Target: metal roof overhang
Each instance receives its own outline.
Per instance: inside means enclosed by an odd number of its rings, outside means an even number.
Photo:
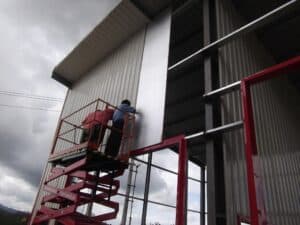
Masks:
[[[63,61],[56,66],[51,77],[70,88],[77,81],[95,66],[100,61],[123,43],[135,33],[151,21],[151,18],[153,18],[169,6],[172,1],[170,0],[122,0],[101,23],[96,26],[71,52]]]

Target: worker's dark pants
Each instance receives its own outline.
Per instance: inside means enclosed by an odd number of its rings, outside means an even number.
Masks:
[[[124,121],[117,121],[113,123],[113,128],[111,131],[111,133],[108,139],[105,151],[105,154],[110,156],[115,157],[118,155],[122,139],[122,132],[124,124]]]
[[[95,124],[97,125],[92,126],[92,128],[88,129],[84,129],[82,134],[81,136],[80,143],[82,143],[88,141],[92,142],[98,146],[102,143],[104,136],[106,127],[100,124]]]

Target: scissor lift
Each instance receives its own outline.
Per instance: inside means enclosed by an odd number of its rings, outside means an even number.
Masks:
[[[90,133],[87,141],[80,143],[80,136],[84,129],[81,123],[84,116],[97,110],[104,110],[108,108],[117,109],[117,108],[98,98],[96,101],[92,102],[62,119],[57,130],[53,148],[48,161],[52,166],[51,171],[45,181],[43,186],[43,190],[46,194],[42,199],[40,208],[31,222],[36,225],[43,224],[53,219],[59,223],[65,225],[93,225],[106,224],[105,221],[116,218],[119,210],[119,203],[111,200],[111,197],[117,194],[121,183],[116,178],[122,175],[124,171],[128,167],[129,151],[134,128],[134,115],[126,115],[123,131],[117,130],[108,124],[100,129],[106,129],[103,142],[99,145],[92,141]],[[122,141],[117,158],[108,157],[104,152],[106,141],[110,132],[122,132]],[[99,204],[111,210],[98,215],[91,215],[91,207],[93,203]],[[80,213],[79,206],[87,205],[87,209]],[[64,184],[62,188],[57,184]]]

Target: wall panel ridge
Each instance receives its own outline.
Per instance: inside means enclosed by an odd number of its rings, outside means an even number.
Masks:
[[[287,79],[277,79],[269,82],[263,83],[252,88],[256,131],[257,145],[259,151],[258,160],[262,171],[264,183],[263,188],[267,211],[269,218],[271,224],[278,225],[300,224],[299,213],[300,212],[299,205],[294,201],[299,198],[298,191],[295,191],[297,181],[299,185],[299,174],[294,173],[300,169],[295,160],[299,157],[300,146],[299,139],[295,138],[295,133],[299,133],[300,126],[298,120],[294,117],[292,117],[290,112],[295,102],[300,102],[299,93],[297,94]],[[219,67],[220,85],[221,87],[232,83],[261,70],[275,64],[274,60],[254,34],[249,34],[232,42],[219,49]],[[226,194],[227,224],[236,224],[237,215],[249,216],[248,198],[244,149],[243,130],[228,133],[224,135],[224,150]],[[219,38],[226,35],[245,24],[243,19],[234,6],[231,0],[225,0],[221,1],[216,1],[217,33]],[[239,92],[234,92],[223,97],[221,105],[222,113],[222,123],[226,124],[242,119],[241,110],[241,101]],[[279,86],[284,84],[285,98],[284,102]],[[294,100],[288,100],[289,96],[296,96]],[[286,174],[286,177],[281,176],[280,174]]]

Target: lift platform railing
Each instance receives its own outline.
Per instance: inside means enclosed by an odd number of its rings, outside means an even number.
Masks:
[[[106,124],[103,114],[101,118],[97,117],[95,112],[109,113],[111,117],[113,111],[120,110],[115,106],[99,98],[93,101],[71,113],[61,118],[57,129],[54,142],[49,159],[49,161],[54,161],[61,158],[71,156],[82,152],[91,151],[98,152],[104,155],[107,146],[107,142],[111,133],[114,132],[119,134],[122,138],[120,147],[116,159],[123,161],[128,161],[130,149],[132,145],[134,135],[135,115],[125,112],[124,125],[122,130],[116,128],[112,126],[112,122],[111,120]],[[85,124],[84,122],[88,116],[88,120]]]

